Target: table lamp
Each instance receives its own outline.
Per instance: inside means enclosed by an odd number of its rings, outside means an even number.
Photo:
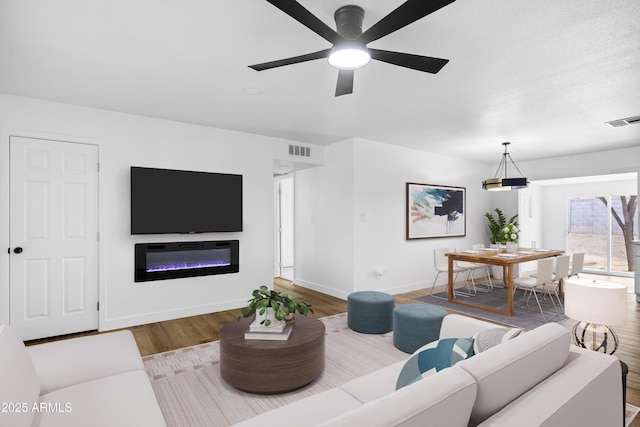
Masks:
[[[565,288],[565,314],[569,317],[579,321],[573,328],[573,334],[574,342],[577,346],[604,353],[613,354],[619,346],[619,339],[610,325],[624,325],[627,320],[627,288],[623,285],[604,281],[581,279],[571,279],[566,281]]]

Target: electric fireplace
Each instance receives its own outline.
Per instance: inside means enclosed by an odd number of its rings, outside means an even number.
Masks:
[[[174,242],[166,243],[135,244],[135,282],[139,282],[209,275],[233,273],[239,272],[239,240],[225,241]]]

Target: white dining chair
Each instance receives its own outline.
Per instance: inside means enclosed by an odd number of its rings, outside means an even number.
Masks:
[[[555,271],[552,275],[551,287],[550,292],[554,294],[562,311],[563,309],[563,305],[559,295],[559,290],[569,275],[569,271],[570,255],[565,255],[556,257],[555,267]],[[550,294],[550,297],[553,298],[553,295]]]
[[[554,270],[552,273],[552,277],[550,289],[544,294],[546,299],[546,294],[550,294],[552,299],[554,294],[562,311],[563,309],[563,305],[561,300],[559,296],[559,290],[561,286],[568,277],[569,273],[570,255],[563,255],[555,258]],[[529,274],[530,277],[537,277],[537,271]]]
[[[554,258],[545,258],[537,261],[537,271],[535,277],[529,276],[522,276],[514,279],[514,294],[517,289],[524,290],[523,301],[526,297],[526,304],[528,307],[528,302],[532,294],[534,296],[543,319],[546,322],[545,316],[537,294],[539,293],[549,293],[549,290],[553,288],[552,281],[553,274],[552,271]],[[557,314],[558,312],[555,302],[551,296],[550,297]]]
[[[573,253],[570,268],[571,268],[568,277],[572,277],[575,276],[579,279],[579,273],[583,272],[584,265],[584,261],[585,253]]]
[[[490,276],[489,266],[486,264],[463,261],[455,261],[456,266],[465,270],[467,274],[467,282],[471,283],[469,287],[474,296],[477,291],[487,292],[491,291],[493,287]],[[486,278],[486,282],[480,282],[476,288],[474,273],[478,271],[482,272],[483,278]],[[473,245],[472,250],[479,252],[483,245]],[[456,248],[456,251],[462,251],[463,249]],[[479,285],[486,285],[486,287],[482,287]]]
[[[454,251],[449,248],[435,248],[433,254],[434,264],[437,274],[434,280],[429,294],[431,295],[433,294],[433,290],[440,274],[443,273],[448,273],[448,259],[445,254]],[[459,267],[454,263],[454,267],[453,271],[454,277],[454,286],[458,275],[460,273],[466,272],[466,269]],[[466,293],[459,291],[454,290],[454,296],[458,295],[465,296],[470,296],[470,293]],[[436,295],[433,295],[435,297],[442,298]],[[466,280],[465,283],[466,286]]]

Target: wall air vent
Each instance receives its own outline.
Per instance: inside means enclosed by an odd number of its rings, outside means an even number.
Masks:
[[[295,156],[306,157],[311,157],[311,148],[309,147],[293,145],[289,145],[289,155]]]
[[[626,126],[632,124],[636,124],[640,123],[640,116],[636,116],[632,117],[621,119],[605,122],[608,124],[614,127],[621,127]]]

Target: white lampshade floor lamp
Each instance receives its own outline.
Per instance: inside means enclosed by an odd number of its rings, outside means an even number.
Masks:
[[[612,354],[616,351],[619,345],[619,339],[610,325],[624,325],[627,321],[627,288],[623,285],[604,281],[581,279],[570,279],[565,282],[565,315],[578,321],[573,328],[573,337],[575,345],[584,348],[603,353]],[[623,401],[623,414],[626,414],[626,378],[628,371],[628,366],[620,359],[622,373]]]

